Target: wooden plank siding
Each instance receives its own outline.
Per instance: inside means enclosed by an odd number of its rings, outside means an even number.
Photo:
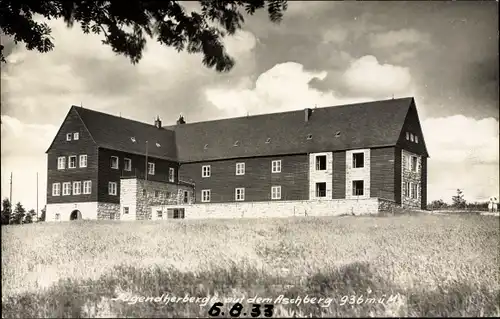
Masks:
[[[332,198],[335,199],[345,199],[346,197],[346,151],[340,151],[338,152],[333,152],[333,172],[332,177],[333,175]]]
[[[395,200],[395,193],[394,189],[395,185],[395,147],[385,147],[383,148],[372,148],[370,152],[370,196],[391,200]]]
[[[97,200],[97,169],[98,165],[97,156],[97,147],[89,133],[85,127],[78,114],[73,110],[69,111],[65,120],[62,124],[51,146],[47,152],[47,188],[46,192],[48,204],[63,203],[88,202]],[[82,195],[76,195],[62,195],[62,182],[72,182],[74,181],[82,181]],[[91,194],[83,194],[83,181],[91,179],[92,183]],[[61,183],[61,196],[52,196],[52,183]],[[66,168],[62,170],[57,169],[58,156],[66,156]],[[68,156],[77,155],[77,168],[68,168]],[[79,155],[87,154],[87,168],[79,168]],[[79,140],[66,141],[66,134],[79,132]]]
[[[211,189],[211,203],[235,202],[235,188],[241,187],[245,187],[245,202],[260,201],[266,201],[271,200],[271,186],[281,186],[281,200],[304,200],[308,199],[308,163],[307,154],[301,155],[294,155],[270,157],[261,157],[192,163],[181,164],[179,176],[181,180],[195,183],[195,194],[196,202],[201,203],[201,190],[207,189]],[[282,160],[281,173],[271,173],[271,162],[274,160]],[[236,163],[245,163],[245,175],[236,175]],[[211,176],[202,178],[202,165],[211,165]]]
[[[144,178],[144,173],[146,169],[145,164],[146,159],[145,156],[137,155],[124,152],[111,150],[102,148],[99,148],[98,192],[98,198],[99,202],[120,203],[120,176]],[[169,183],[168,180],[169,168],[175,168],[174,185],[178,180],[178,164],[174,162],[150,157],[148,157],[148,162],[155,163],[155,175],[148,175],[148,180]],[[108,182],[117,182],[117,195],[109,195],[108,188]],[[119,159],[119,165],[118,169],[111,169],[111,156],[117,156]],[[125,158],[131,159],[131,171],[124,171],[124,166]]]
[[[412,103],[411,107],[410,107],[404,123],[401,132],[397,145],[403,149],[408,151],[419,155],[426,156],[426,149],[424,141],[423,134],[419,120],[418,114],[416,108],[416,106]],[[418,143],[416,143],[406,139],[406,132],[412,133],[418,137]]]

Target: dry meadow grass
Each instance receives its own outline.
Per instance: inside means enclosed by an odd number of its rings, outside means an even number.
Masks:
[[[218,220],[180,220],[157,222],[107,222],[87,221],[67,223],[47,223],[2,227],[2,310],[4,318],[55,317],[205,317],[213,302],[202,306],[198,303],[169,303],[112,301],[122,292],[138,296],[160,296],[164,293],[182,297],[188,294],[195,297],[218,296],[223,302],[225,297],[252,297],[256,295],[274,299],[280,295],[292,298],[316,297],[333,298],[331,304],[274,304],[274,316],[489,316],[500,315],[499,253],[499,218],[487,216],[441,216],[424,215],[419,216],[264,219]],[[354,296],[363,302],[351,304],[342,296]],[[390,296],[400,296],[390,302]],[[229,318],[227,306],[224,314]]]

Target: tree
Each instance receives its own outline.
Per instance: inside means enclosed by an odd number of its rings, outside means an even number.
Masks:
[[[453,196],[452,199],[453,204],[452,205],[453,207],[462,209],[466,207],[466,202],[464,198],[463,191],[459,189],[457,189],[457,195]]]
[[[1,219],[1,224],[3,225],[8,225],[12,214],[12,206],[9,199],[7,198],[5,198],[2,202]]]
[[[435,200],[431,202],[428,206],[429,209],[434,210],[442,209],[447,207],[448,205],[441,199],[437,200]]]
[[[257,10],[267,7],[269,18],[274,23],[280,22],[287,7],[287,1],[281,0],[266,1],[262,0],[231,1],[215,0],[198,0],[202,12],[194,11],[187,13],[179,1],[147,1],[133,0],[87,1],[81,0],[55,1],[1,0],[0,5],[2,16],[0,27],[5,34],[14,38],[15,43],[23,42],[28,50],[37,50],[42,53],[50,51],[54,48],[50,28],[45,22],[38,22],[34,18],[38,15],[50,20],[63,18],[69,28],[76,22],[80,22],[83,33],[103,34],[103,44],[110,46],[115,53],[127,56],[134,65],[141,60],[147,36],[167,46],[190,53],[203,53],[203,65],[215,69],[219,72],[230,71],[235,62],[225,51],[221,38],[233,34],[242,27],[244,20],[242,9],[249,15],[253,15]],[[4,55],[0,53],[0,58],[5,62]]]
[[[41,210],[41,214],[38,220],[36,221],[41,222],[45,221],[46,217],[46,206],[43,206],[45,207]]]
[[[31,209],[26,215],[23,222],[24,224],[29,223],[33,223],[33,219],[36,214],[35,210],[33,209]]]
[[[26,211],[20,202],[18,202],[14,210],[14,214],[13,215],[10,223],[13,224],[22,224],[22,222],[25,216]]]

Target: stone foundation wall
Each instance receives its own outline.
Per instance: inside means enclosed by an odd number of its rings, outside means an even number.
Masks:
[[[97,219],[100,220],[119,220],[120,218],[120,204],[110,203],[104,203],[100,202],[97,206]]]
[[[398,214],[401,210],[401,206],[396,203],[395,201],[381,198],[378,198],[378,209],[379,213],[394,214]]]
[[[309,216],[329,216],[352,215],[373,215],[378,214],[379,208],[379,198],[368,198],[370,199],[348,200],[329,200],[293,201],[267,202],[218,203],[195,204],[189,205],[179,205],[174,208],[185,208],[185,219],[224,218],[253,218],[276,217]],[[149,213],[159,210],[166,212],[166,208],[161,206],[152,206]]]
[[[136,212],[136,220],[151,220],[151,206],[158,206],[162,207],[183,204],[184,192],[188,191],[188,200],[187,205],[193,204],[195,201],[193,188],[188,186],[152,181],[148,181],[139,179],[137,180],[136,195],[135,194],[137,200],[135,210]]]

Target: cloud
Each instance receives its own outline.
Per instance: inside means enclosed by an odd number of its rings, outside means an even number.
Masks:
[[[324,71],[307,71],[301,64],[293,62],[287,62],[278,64],[260,75],[253,86],[250,81],[246,79],[235,86],[227,87],[213,87],[205,90],[206,99],[219,109],[229,116],[244,116],[248,112],[251,114],[269,113],[270,111],[277,112],[300,109],[308,107],[333,105],[353,102],[363,100],[363,98],[353,99],[343,98],[339,96],[333,91],[323,92],[310,86],[311,80],[324,80],[328,73]]]
[[[467,199],[478,200],[485,200],[499,191],[499,121],[493,118],[476,119],[458,115],[448,117],[430,118],[422,121],[422,127],[427,147],[430,154],[428,178],[429,187],[428,192],[429,200],[440,199],[450,201],[457,188],[463,189]]]
[[[412,77],[408,68],[387,64],[380,64],[375,56],[365,56],[353,61],[343,75],[344,81],[347,87],[353,94],[365,96],[383,97],[387,98],[394,94],[400,95],[408,92],[411,88]]]
[[[325,43],[341,43],[345,41],[348,35],[348,31],[346,29],[338,28],[332,28],[334,29],[329,29],[323,34],[323,38],[322,42]]]
[[[253,50],[257,44],[257,40],[253,33],[248,31],[240,30],[233,35],[224,39],[225,48],[230,55],[234,57],[238,57],[240,55],[245,54]]]
[[[39,174],[38,178],[39,184],[39,208],[41,209],[47,200],[45,195],[47,179],[47,170],[46,157],[44,153],[52,141],[58,129],[56,125],[45,125],[24,123],[18,119],[2,114],[1,119],[2,124],[1,129],[1,193],[2,199],[9,196],[10,188],[9,181],[11,171],[13,174],[13,186],[12,193],[14,202],[21,202],[26,209],[36,208],[36,175]]]
[[[374,48],[387,48],[400,47],[403,45],[426,45],[430,44],[430,35],[418,31],[414,29],[401,29],[396,31],[392,30],[387,32],[374,33],[370,34],[369,40],[370,44]]]

